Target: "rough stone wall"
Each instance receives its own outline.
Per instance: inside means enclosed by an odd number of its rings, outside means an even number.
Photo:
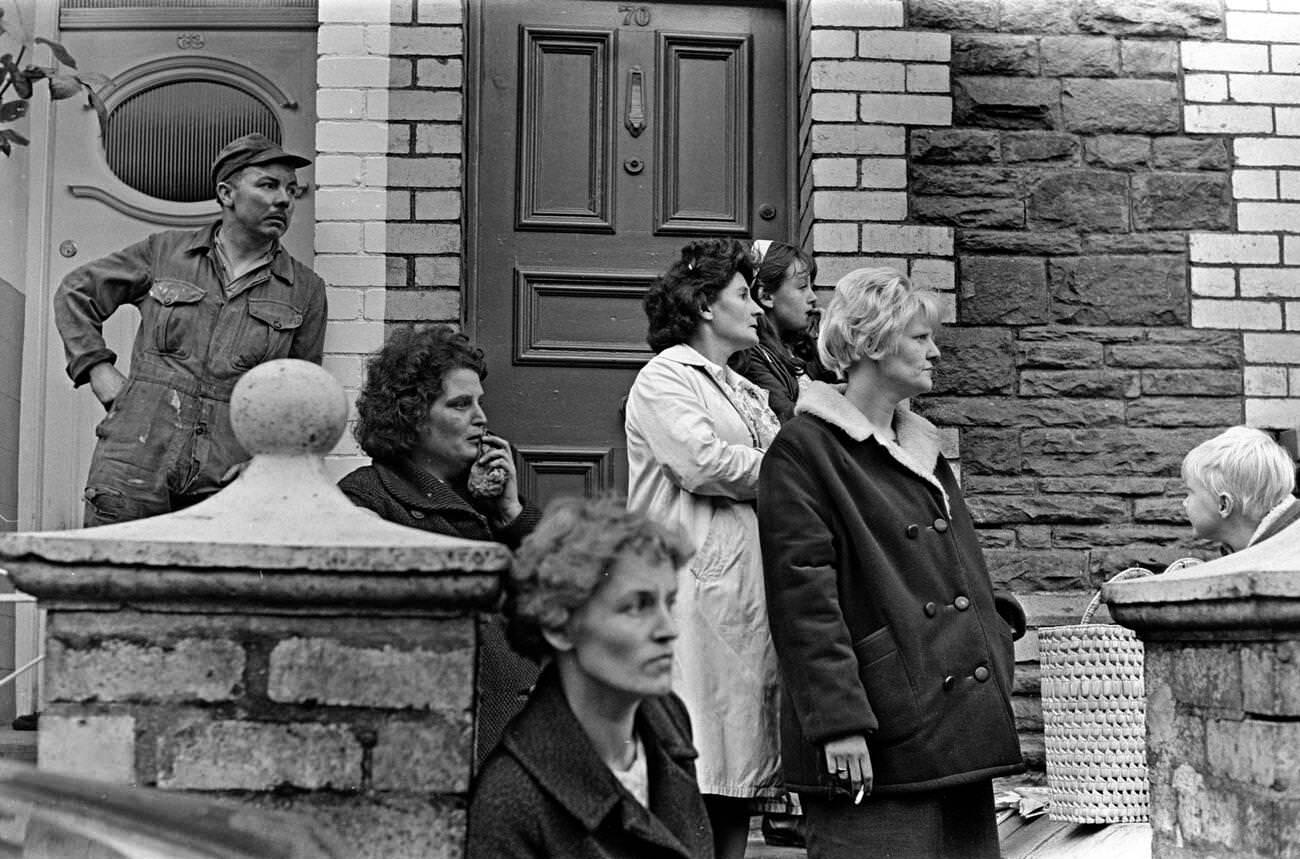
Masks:
[[[474,626],[468,615],[433,618],[293,614],[173,613],[165,611],[57,611],[51,611],[48,632],[48,702],[40,717],[39,758],[41,768],[119,783],[197,792],[315,818],[339,836],[351,856],[379,859],[435,859],[461,856],[470,765]]]
[[[324,364],[353,398],[362,383],[365,357],[382,344],[387,323],[414,321],[459,322],[461,281],[464,84],[464,24],[461,0],[321,0],[319,7],[317,127],[316,270],[332,285]],[[327,464],[338,476],[367,461],[348,432]]]
[[[1201,640],[1146,642],[1148,753],[1151,776],[1152,856],[1197,859],[1230,855],[1247,859],[1300,856],[1300,698],[1300,645],[1293,637],[1247,641],[1214,641],[1208,636]]]

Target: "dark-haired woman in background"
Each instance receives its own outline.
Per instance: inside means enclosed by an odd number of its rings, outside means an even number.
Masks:
[[[764,310],[758,344],[733,356],[729,366],[769,392],[769,405],[783,424],[791,418],[800,392],[812,381],[831,381],[822,371],[816,355],[815,329],[817,316],[817,297],[812,286],[817,267],[811,256],[795,246],[778,241],[758,240],[753,243],[753,253],[758,262],[751,289],[755,300]]]
[[[714,850],[708,820],[695,780],[690,721],[681,700],[671,693],[672,661],[677,634],[674,607],[679,570],[691,552],[682,538],[642,514],[629,512],[613,499],[554,501],[533,534],[522,544],[506,588],[510,644],[520,653],[546,665],[524,711],[512,722],[473,786],[468,821],[468,859],[644,859],[711,859]]]
[[[674,665],[674,689],[684,699],[694,721],[700,788],[708,808],[719,859],[743,857],[752,813],[782,809],[777,729],[778,687],[776,663],[767,621],[754,501],[762,454],[780,427],[763,390],[726,366],[733,354],[756,345],[762,312],[749,291],[753,272],[749,246],[728,238],[689,243],[664,275],[653,283],[645,299],[650,345],[657,354],[639,373],[628,397],[626,416],[629,469],[629,505],[681,531],[697,549],[679,590],[680,641]]]
[[[450,326],[399,327],[368,361],[365,382],[357,401],[356,438],[373,462],[346,475],[337,485],[353,502],[390,521],[429,532],[470,539],[499,542],[514,550],[537,523],[540,513],[519,497],[514,457],[507,441],[489,432],[481,400],[487,371],[482,351]],[[536,676],[536,668],[508,650],[499,619],[484,624],[481,664],[478,757],[486,755],[509,718],[517,712]]]

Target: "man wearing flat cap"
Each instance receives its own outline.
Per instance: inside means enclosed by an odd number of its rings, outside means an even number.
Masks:
[[[87,383],[108,412],[99,426],[86,489],[85,526],[137,519],[183,508],[216,493],[235,466],[249,458],[235,438],[229,422],[229,395],[242,374],[264,361],[288,357],[321,362],[326,316],[325,282],[281,247],[299,191],[295,170],[311,163],[261,134],[250,134],[227,143],[213,162],[211,174],[222,216],[218,222],[198,230],[160,232],[111,255],[79,267],[64,278],[54,298],[55,321],[65,346],[68,373],[77,387]],[[103,321],[127,304],[136,306],[141,318],[132,351],[129,377],[121,374],[102,334]]]

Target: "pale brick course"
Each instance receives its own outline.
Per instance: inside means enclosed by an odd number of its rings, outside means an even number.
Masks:
[[[865,224],[862,228],[862,249],[874,253],[881,253],[928,256],[951,256],[953,252],[953,234],[951,228],[930,226]]]
[[[135,758],[135,721],[130,715],[64,715],[58,712],[59,704],[41,714],[38,736],[38,766],[44,771],[123,785],[137,784],[134,766]]]
[[[1300,75],[1229,74],[1229,91],[1232,99],[1237,102],[1281,104],[1300,104]]]
[[[811,32],[810,40],[811,56],[818,59],[827,58],[854,58],[857,50],[857,38],[854,32],[845,30],[834,30],[816,29]]]
[[[813,193],[813,204],[819,218],[826,220],[869,221],[901,221],[907,215],[907,196],[903,193],[857,191],[818,191]]]
[[[1296,397],[1294,390],[1290,398],[1247,399],[1245,406],[1245,418],[1247,424],[1261,428],[1272,429],[1300,429],[1300,397]]]
[[[1300,45],[1272,45],[1270,49],[1271,59],[1270,71],[1283,74],[1300,74]]]
[[[1278,172],[1269,170],[1234,170],[1232,176],[1232,188],[1234,199],[1251,199],[1274,200],[1278,198]]]
[[[459,24],[462,19],[462,5],[461,0],[419,0],[417,12],[417,22],[431,24]],[[404,0],[409,4],[412,0]]]
[[[366,100],[364,92],[360,90],[318,90],[316,100],[317,114],[320,119],[361,119],[365,117],[365,110]]]
[[[329,222],[317,224],[315,234],[315,249],[317,253],[334,254],[345,254],[360,253],[362,249],[363,228],[361,224],[354,222]],[[331,298],[329,309],[333,310]]]
[[[1227,75],[1217,74],[1187,74],[1184,79],[1184,93],[1187,100],[1194,102],[1222,102],[1227,101],[1229,96]]]
[[[1242,232],[1269,232],[1284,231],[1294,233],[1300,232],[1300,203],[1280,202],[1244,202],[1237,205],[1238,227]]]
[[[1300,236],[1286,236],[1284,239],[1284,262],[1289,265],[1300,265]]]
[[[431,87],[459,89],[464,83],[463,61],[459,59],[436,58],[418,60],[416,66],[416,81],[418,85],[425,87]]]
[[[1273,131],[1273,120],[1271,108],[1256,105],[1246,106],[1224,105],[1188,105],[1184,108],[1186,130],[1190,132],[1231,134],[1235,133],[1250,134],[1267,133]]]
[[[811,71],[811,82],[814,90],[831,90],[865,92],[902,92],[905,88],[905,67],[902,63],[857,61],[813,61]]]
[[[811,22],[814,27],[856,27],[867,28],[890,27],[902,27],[904,22],[904,3],[900,0],[811,0],[810,5]]]
[[[834,253],[855,252],[859,249],[858,236],[858,229],[854,224],[846,223],[816,223],[813,228],[812,235],[814,252],[818,254],[827,253]]]
[[[1244,393],[1248,396],[1265,397],[1287,396],[1288,391],[1288,374],[1286,368],[1274,366],[1245,366],[1243,370]]]
[[[376,286],[383,283],[385,266],[383,257],[353,255],[341,256],[318,254],[313,268],[329,283],[335,286]],[[334,327],[330,326],[327,330],[327,334]]]
[[[950,74],[947,66],[931,64],[913,64],[906,65],[906,88],[908,92],[939,93],[948,93],[950,86]]]
[[[1191,308],[1191,318],[1192,326],[1198,328],[1209,328],[1263,330],[1273,330],[1281,327],[1281,309],[1278,304],[1253,301],[1233,300],[1194,299]]]
[[[1232,268],[1217,268],[1193,267],[1190,271],[1190,283],[1193,294],[1198,296],[1213,297],[1236,297],[1236,270]]]
[[[328,309],[328,317],[330,321],[348,321],[363,318],[364,293],[361,289],[332,287],[327,289]]]
[[[318,4],[318,20],[322,23],[384,23],[389,21],[390,10],[387,4],[369,2],[369,0],[321,0]]]
[[[325,638],[292,638],[279,642],[270,654],[267,695],[271,700],[292,703],[317,702],[329,705],[453,711],[467,711],[472,698],[473,655],[473,632],[467,623],[460,625],[447,624],[446,639],[437,650],[421,647],[404,650],[360,647]]]
[[[459,322],[461,306],[461,292],[457,289],[433,289],[431,290],[404,290],[391,292],[387,295],[385,308],[382,312],[387,315],[373,318],[386,318],[390,321],[404,321],[417,322],[424,321]]]
[[[1300,15],[1293,14],[1229,11],[1226,15],[1226,32],[1229,40],[1243,42],[1271,42],[1300,43]]]
[[[1246,44],[1217,42],[1187,41],[1181,44],[1181,57],[1184,68],[1191,70],[1238,72],[1262,72],[1270,69],[1269,48],[1268,44]]]
[[[239,721],[218,721],[185,725],[160,740],[158,786],[168,789],[208,790],[269,790],[284,786],[309,790],[356,790],[362,786],[362,747],[346,726],[308,723],[286,724]]]
[[[390,84],[390,61],[385,57],[362,56],[351,57],[333,56],[320,57],[317,63],[318,85],[323,88],[362,88],[369,87],[384,88]]]
[[[461,215],[462,194],[458,191],[417,191],[415,195],[415,220],[458,220]]]
[[[946,96],[864,94],[859,97],[861,118],[864,122],[905,125],[923,125],[946,126],[952,123],[952,99]]]
[[[907,187],[907,163],[905,159],[867,158],[862,160],[862,165],[860,187],[868,189],[901,189]]]
[[[315,195],[316,215],[319,221],[385,221],[389,213],[389,192],[379,188],[320,188]]]
[[[810,106],[810,116],[814,121],[825,122],[853,122],[857,117],[857,96],[851,93],[821,92],[812,94]]]
[[[459,154],[463,152],[463,133],[460,125],[442,124],[423,124],[417,127],[415,149],[416,154]]]
[[[871,125],[841,126],[831,125],[813,125],[811,143],[813,154],[850,155],[902,155],[905,150],[906,132],[901,126]]]
[[[1294,301],[1286,301],[1284,305],[1285,328],[1289,331],[1300,331],[1300,302]]]
[[[817,158],[812,160],[813,183],[814,187],[855,187],[859,184],[858,161],[852,158]]]
[[[893,31],[877,30],[863,33],[858,37],[858,54],[863,58],[920,61],[946,64],[951,58],[951,35],[944,33]]]
[[[1240,273],[1240,295],[1245,298],[1300,298],[1300,268],[1241,268]]]
[[[1234,141],[1234,150],[1240,166],[1300,166],[1300,140],[1259,138],[1245,138]]]
[[[138,700],[195,701],[214,702],[232,700],[241,690],[245,660],[244,649],[234,641],[189,638],[163,645],[144,645],[118,640],[109,640],[85,649],[70,647],[58,641],[51,641],[48,648],[49,669],[52,680],[49,693],[54,700],[79,702],[90,700],[113,702]]]
[[[911,260],[910,277],[916,285],[947,293],[956,290],[956,264],[950,259],[919,258]],[[952,296],[952,310],[954,314],[951,318],[945,318],[946,322],[955,320],[955,296]]]
[[[378,53],[386,52],[393,55],[433,55],[437,56],[458,55],[463,51],[463,36],[460,26],[449,27],[417,26],[419,27],[393,27],[386,46],[382,43],[376,46]]]
[[[377,122],[351,122],[327,121],[317,123],[317,146],[321,151],[336,152],[365,153],[388,150],[388,132],[385,124]]]
[[[1300,365],[1300,334],[1286,333],[1253,333],[1244,335],[1244,356],[1249,363],[1270,364],[1289,364]]]
[[[405,224],[396,223],[387,225],[387,230],[381,229],[384,225],[367,225],[366,236],[367,250],[373,253],[386,252],[403,255],[416,254],[442,254],[459,253],[461,249],[461,233],[459,224],[433,223],[429,224],[413,223]]]
[[[384,337],[384,325],[380,322],[339,322],[327,326],[325,342],[325,349],[327,353],[350,354],[367,354],[376,350],[382,345]],[[372,285],[381,284],[383,279],[372,281]]]
[[[1286,170],[1282,171],[1278,171],[1278,182],[1279,198],[1290,200],[1300,200],[1300,171],[1292,170]]]
[[[318,157],[314,163],[315,177],[317,184],[322,186],[331,185],[359,185],[362,181],[364,160],[360,156],[354,155],[347,155],[329,154]]]
[[[1279,245],[1276,236],[1241,236],[1193,232],[1189,234],[1190,258],[1192,262],[1215,263],[1277,263],[1279,259]]]
[[[333,54],[350,55],[365,53],[365,26],[342,24],[326,24],[319,27],[317,34],[317,50],[320,55],[329,55]]]

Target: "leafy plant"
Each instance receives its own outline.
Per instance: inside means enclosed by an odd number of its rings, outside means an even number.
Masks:
[[[44,80],[51,100],[64,100],[85,92],[88,106],[95,110],[102,135],[107,122],[107,110],[92,84],[102,84],[104,77],[78,72],[76,61],[61,43],[29,34],[18,20],[6,21],[4,8],[0,8],[0,48],[17,45],[16,57],[11,49],[0,54],[0,152],[7,156],[11,155],[14,145],[29,145],[29,139],[9,126],[27,115],[30,101],[37,87]],[[53,65],[39,65],[30,61],[23,66],[24,58],[36,52],[38,46],[44,46],[53,58]]]

